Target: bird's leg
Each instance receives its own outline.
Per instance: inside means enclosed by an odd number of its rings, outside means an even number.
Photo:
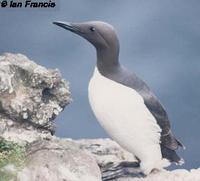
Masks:
[[[139,162],[134,162],[122,161],[124,162],[116,163],[110,162],[105,165],[102,165],[100,166],[102,174],[102,180],[105,181],[111,180],[122,177],[141,177],[143,176],[139,168]]]

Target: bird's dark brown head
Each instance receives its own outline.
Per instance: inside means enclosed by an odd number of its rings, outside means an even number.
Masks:
[[[52,23],[72,32],[79,35],[80,36],[87,40],[96,48],[97,52],[97,63],[101,63],[112,64],[118,63],[119,47],[119,43],[117,35],[114,29],[110,24],[100,21],[93,21],[78,23],[73,23],[57,21]]]

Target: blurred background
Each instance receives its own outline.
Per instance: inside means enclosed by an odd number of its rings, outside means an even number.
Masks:
[[[165,107],[169,115],[174,133],[186,146],[186,150],[178,152],[187,162],[182,166],[187,169],[199,167],[200,163],[200,64],[200,0],[170,0],[166,1],[152,0],[109,0],[105,1],[93,0],[59,0],[57,10],[47,10],[41,9],[29,10],[15,9],[10,10],[0,9],[0,53],[8,52],[24,54],[39,64],[51,68],[58,68],[61,72],[64,78],[70,82],[70,88],[72,93],[73,101],[56,119],[57,128],[56,133],[57,136],[75,138],[100,138],[108,136],[100,126],[96,120],[89,106],[87,90],[89,80],[92,75],[95,64],[95,50],[88,42],[74,34],[58,27],[51,23],[56,20],[78,22],[92,20],[99,20],[108,22],[115,27],[121,44],[120,61],[126,66],[147,82]]]

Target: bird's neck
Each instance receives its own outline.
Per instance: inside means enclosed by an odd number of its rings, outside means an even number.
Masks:
[[[103,71],[111,71],[115,69],[116,67],[120,65],[119,62],[119,48],[112,48],[114,49],[108,48],[107,47],[105,48],[97,49],[97,67],[100,72],[103,73]]]

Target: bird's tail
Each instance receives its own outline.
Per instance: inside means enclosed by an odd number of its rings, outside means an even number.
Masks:
[[[169,160],[171,162],[173,162],[177,164],[177,165],[181,165],[185,163],[184,162],[183,158],[179,157],[175,150],[173,150],[164,146],[161,146],[161,150],[163,158],[165,158]],[[184,147],[181,143],[182,146],[181,147],[183,146]]]

